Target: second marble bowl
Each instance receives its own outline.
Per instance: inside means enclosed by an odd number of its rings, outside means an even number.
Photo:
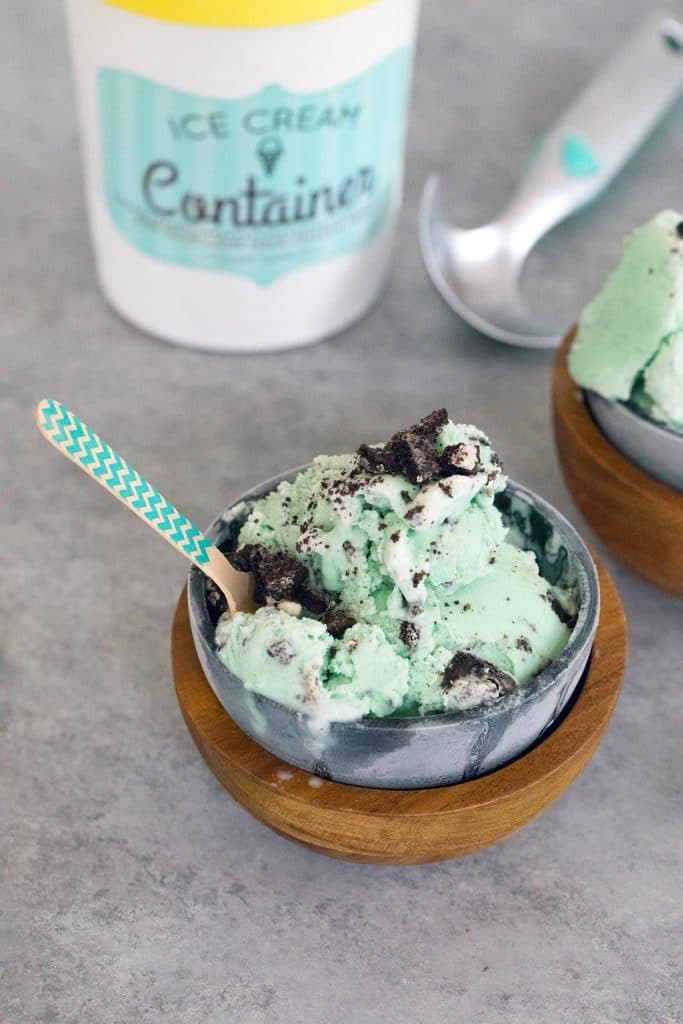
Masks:
[[[584,394],[586,403],[599,427],[608,439],[629,459],[652,476],[683,492],[683,434],[652,420],[621,402],[611,401],[588,389]]]
[[[511,526],[511,538],[519,547],[534,550],[542,573],[549,583],[575,587],[578,597],[578,618],[567,646],[557,659],[522,689],[490,706],[439,715],[375,718],[333,724],[321,733],[306,716],[250,690],[219,660],[214,641],[215,617],[207,597],[206,578],[197,568],[190,572],[188,595],[191,628],[200,663],[217,698],[234,721],[250,737],[283,760],[320,777],[357,786],[396,789],[412,789],[445,785],[471,779],[495,770],[521,754],[542,737],[564,711],[581,680],[588,661],[599,617],[599,588],[596,570],[587,548],[571,525],[544,500],[511,481],[499,499],[501,511]],[[246,513],[245,504],[296,475],[297,469],[247,491],[206,532],[221,548],[231,547]]]
[[[553,417],[557,450],[568,488],[586,520],[617,559],[633,571],[661,589],[683,598],[683,492],[637,465],[635,457],[626,457],[621,448],[632,448],[633,434],[628,435],[632,444],[620,445],[616,437],[612,440],[610,427],[601,427],[583,392],[572,379],[568,371],[567,356],[576,331],[571,328],[556,355],[553,371],[552,390]],[[624,407],[624,415],[637,416]],[[657,444],[661,430],[657,429]]]

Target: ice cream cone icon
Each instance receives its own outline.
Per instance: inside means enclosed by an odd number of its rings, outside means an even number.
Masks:
[[[277,162],[281,156],[284,148],[280,139],[276,136],[272,136],[261,139],[257,147],[257,154],[262,163],[266,174],[271,175]]]

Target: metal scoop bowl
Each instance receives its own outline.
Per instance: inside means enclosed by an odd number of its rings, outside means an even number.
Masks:
[[[683,84],[683,23],[666,15],[650,15],[628,44],[606,66],[542,139],[526,172],[506,210],[492,223],[467,230],[449,224],[443,217],[439,178],[429,178],[422,194],[419,223],[420,241],[425,264],[433,284],[453,310],[479,331],[502,342],[537,349],[557,347],[567,326],[545,323],[526,304],[520,288],[521,271],[531,250],[548,231],[599,195],[638,148],[679,94]]]

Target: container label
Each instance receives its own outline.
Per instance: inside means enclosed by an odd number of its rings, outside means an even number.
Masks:
[[[246,276],[264,287],[293,270],[347,253],[364,245],[380,230],[400,194],[411,59],[408,49],[401,49],[347,83],[318,93],[294,94],[273,83],[247,98],[215,99],[188,94],[127,72],[105,67],[98,75],[105,199],[111,218],[128,242],[152,258],[185,266]]]

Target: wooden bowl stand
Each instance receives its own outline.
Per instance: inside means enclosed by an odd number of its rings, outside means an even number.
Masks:
[[[616,704],[624,673],[626,654],[626,624],[619,595],[607,571],[598,562],[602,607],[592,657],[580,694],[561,724],[540,744],[504,768],[474,781],[446,787],[411,791],[368,789],[324,781],[281,761],[244,734],[223,709],[206,680],[196,654],[190,630],[186,590],[180,596],[172,631],[172,665],[178,700],[189,731],[211,770],[232,796],[256,818],[280,834],[316,851],[340,859],[385,865],[413,865],[453,858],[478,851],[507,837],[545,809],[567,789],[587,765],[600,742]]]
[[[654,478],[625,458],[600,431],[584,403],[581,390],[569,375],[567,364],[568,351],[577,329],[571,328],[556,355],[553,372],[552,393],[555,436],[559,458],[568,488],[584,517],[614,556],[635,573],[659,588],[683,598],[683,494]]]

